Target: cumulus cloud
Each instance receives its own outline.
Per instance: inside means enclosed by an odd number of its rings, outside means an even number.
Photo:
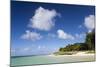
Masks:
[[[85,16],[84,23],[85,27],[89,30],[87,31],[90,32],[95,28],[95,16],[94,15],[90,15],[86,17]]]
[[[79,25],[78,28],[82,28],[82,25]]]
[[[75,38],[79,38],[78,39],[86,37],[86,34],[84,33],[80,33],[82,34],[75,34]]]
[[[58,31],[57,30],[58,38],[63,39],[74,39],[74,37],[70,34],[67,33],[60,29]]]
[[[37,50],[43,51],[42,50],[44,51],[44,49],[47,49],[46,46],[42,45],[38,45],[37,48]]]
[[[27,29],[26,33],[21,36],[22,39],[30,40],[35,41],[35,40],[39,40],[43,37],[38,33],[36,32],[32,32],[28,30]]]
[[[31,49],[28,47],[21,49],[24,51],[29,51]]]
[[[44,7],[38,7],[40,8],[36,9],[34,16],[30,19],[30,22],[29,27],[34,28],[40,30],[49,31],[53,26],[54,28],[55,22],[55,18],[58,14],[55,10],[51,10],[43,8]]]

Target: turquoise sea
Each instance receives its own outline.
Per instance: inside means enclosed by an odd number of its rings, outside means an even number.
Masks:
[[[20,57],[22,56],[16,57],[11,57],[11,66],[19,66],[23,65],[21,66],[26,65],[34,65],[47,64],[61,63],[66,63],[77,62],[81,62],[88,61],[86,62],[91,61],[95,61],[95,56],[94,55],[88,56],[52,56],[46,55],[43,55],[39,56],[24,56]]]

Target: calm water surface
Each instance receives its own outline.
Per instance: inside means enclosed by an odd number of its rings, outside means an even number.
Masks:
[[[77,56],[79,57],[75,56],[66,56],[68,57],[64,56],[60,57],[62,56],[53,56],[43,55],[45,56],[41,55],[43,56],[33,56],[19,57],[12,57],[11,60],[11,66],[15,66],[26,65],[32,65],[45,64],[59,63],[66,63],[73,62],[77,62],[90,61],[94,61],[95,60],[95,56],[94,55],[90,56]]]

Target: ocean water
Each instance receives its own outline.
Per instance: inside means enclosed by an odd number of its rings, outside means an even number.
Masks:
[[[30,65],[34,65],[47,64],[61,63],[67,63],[78,62],[82,62],[87,61],[85,62],[91,61],[95,61],[95,56],[94,55],[88,56],[77,56],[79,57],[75,56],[53,56],[43,55],[45,56],[41,55],[43,56],[32,56],[18,57],[11,57],[11,66],[17,66]]]

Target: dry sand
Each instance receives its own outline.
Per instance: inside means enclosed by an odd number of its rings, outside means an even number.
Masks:
[[[88,54],[85,52],[78,52],[78,53],[70,55],[58,55],[52,54],[47,56],[57,57],[61,57],[72,56],[78,56],[76,57],[81,56],[95,56],[95,53],[88,53]]]

